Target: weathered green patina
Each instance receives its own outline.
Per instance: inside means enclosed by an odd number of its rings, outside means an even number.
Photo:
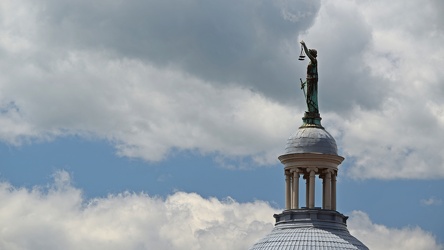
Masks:
[[[308,109],[303,118],[304,126],[312,126],[321,127],[321,118],[319,113],[318,98],[318,79],[317,56],[317,50],[313,49],[308,49],[304,41],[300,42],[305,53],[310,60],[310,61],[307,67],[307,74],[306,81],[303,83],[301,78],[301,89],[303,90],[304,94],[306,100],[307,108]]]

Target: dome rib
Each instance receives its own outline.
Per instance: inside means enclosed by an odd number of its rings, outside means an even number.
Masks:
[[[348,217],[334,210],[320,209],[316,208],[312,209],[303,208],[299,209],[288,209],[279,214],[275,214],[276,223],[273,230],[250,248],[250,250],[341,250],[369,250],[364,244],[349,233],[346,223]]]
[[[326,229],[312,226],[308,227],[289,227],[284,224],[276,225],[272,232],[255,244],[250,250],[298,250],[317,249],[340,250],[351,250],[368,249],[365,245],[350,234],[347,229]]]

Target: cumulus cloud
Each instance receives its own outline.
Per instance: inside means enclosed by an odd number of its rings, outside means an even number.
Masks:
[[[395,250],[400,249],[426,249],[435,250],[444,249],[444,246],[437,243],[436,239],[432,234],[417,227],[392,228],[382,225],[373,223],[367,214],[361,211],[353,211],[348,222],[350,232],[359,239],[371,249],[391,249]]]
[[[154,161],[162,160],[171,149],[186,150],[196,150],[203,153],[214,153],[226,157],[240,157],[251,156],[256,164],[275,163],[277,152],[284,146],[282,141],[294,120],[294,110],[282,105],[239,81],[244,73],[247,78],[253,75],[243,71],[235,72],[230,68],[235,64],[254,66],[252,62],[260,65],[261,61],[241,62],[237,58],[241,52],[256,54],[249,50],[243,49],[232,55],[224,51],[233,49],[230,44],[222,46],[207,40],[207,35],[197,35],[206,30],[222,34],[235,32],[233,39],[240,39],[241,46],[250,46],[251,37],[246,40],[238,37],[251,26],[263,36],[269,37],[267,32],[277,32],[272,21],[296,23],[308,16],[298,18],[285,3],[245,1],[240,9],[221,4],[196,6],[193,1],[180,2],[185,6],[174,6],[155,1],[147,2],[139,6],[139,2],[116,2],[102,6],[89,1],[66,4],[50,1],[42,3],[20,3],[5,1],[2,6],[3,18],[2,50],[5,56],[1,59],[1,67],[9,73],[0,81],[1,119],[0,139],[15,145],[69,135],[93,136],[110,141],[115,145],[119,155]],[[236,22],[232,19],[214,21],[222,27],[207,27],[206,18],[222,14],[247,20],[247,28],[223,22]],[[261,16],[265,20],[244,14],[250,9],[258,16],[265,4],[272,6],[274,16]],[[204,49],[210,45],[228,60],[226,67],[212,65],[224,60]],[[216,70],[222,71],[216,75],[234,77],[205,77],[204,73]],[[187,52],[187,48],[199,42],[204,43],[198,51]],[[201,69],[190,62],[195,62],[215,69]],[[180,44],[181,48],[175,48],[175,44],[167,44],[166,40]],[[248,60],[253,60],[247,55],[239,56]],[[141,10],[149,10],[153,15],[148,14]],[[267,82],[267,86],[280,84]],[[315,5],[307,1],[306,6]]]
[[[247,249],[272,230],[274,221],[272,215],[281,211],[262,201],[239,203],[230,198],[219,200],[215,198],[204,198],[195,193],[177,192],[165,198],[155,197],[142,193],[137,194],[126,192],[88,200],[83,199],[81,190],[72,186],[70,175],[64,171],[59,171],[54,176],[54,182],[45,187],[37,186],[31,189],[15,187],[6,182],[0,183],[0,197],[2,201],[0,205],[0,248],[8,250],[57,249],[169,249],[173,250],[188,249]],[[419,228],[392,229],[372,223],[364,212],[353,212],[349,224],[352,234],[362,240],[372,249],[441,249],[434,237]]]
[[[94,55],[77,52],[73,52],[65,58],[61,58],[50,66],[54,71],[50,73],[40,68],[30,65],[23,65],[22,69],[14,73],[25,79],[3,86],[2,93],[4,100],[2,121],[4,126],[0,129],[0,138],[16,145],[31,139],[43,140],[66,135],[75,134],[87,137],[93,135],[114,143],[120,156],[136,157],[154,161],[163,159],[171,148],[182,150],[197,150],[204,153],[215,152],[225,156],[237,156],[256,155],[259,162],[267,163],[275,161],[276,148],[281,146],[285,131],[291,129],[290,125],[294,118],[292,110],[268,99],[262,95],[238,86],[214,86],[199,79],[173,69],[161,69],[133,60],[112,60],[100,54]]]
[[[321,106],[334,114],[329,118],[332,123],[341,147],[351,166],[347,174],[354,178],[380,178],[384,179],[403,178],[442,178],[444,174],[444,163],[442,141],[438,139],[444,127],[443,118],[443,82],[444,76],[441,69],[444,65],[444,51],[440,45],[444,40],[440,11],[441,4],[436,1],[431,1],[427,3],[394,1],[387,3],[383,1],[360,2],[352,1],[322,1],[321,8],[314,24],[307,32],[307,40],[315,41],[313,47],[318,47],[320,62]]]
[[[147,1],[113,1],[102,4],[97,1],[60,1],[47,0],[36,3],[31,1],[18,4],[8,0],[4,5],[4,12],[16,13],[20,10],[19,15],[5,14],[5,35],[9,40],[18,39],[30,47],[27,52],[35,54],[30,55],[44,65],[47,57],[57,58],[68,50],[84,50],[88,51],[103,50],[118,57],[131,58],[153,63],[158,66],[173,65],[206,81],[217,83],[228,83],[232,82],[257,89],[280,98],[284,92],[292,90],[294,79],[293,73],[295,66],[293,45],[296,41],[298,33],[310,27],[319,8],[320,1],[309,1],[305,0],[291,1],[280,0],[276,1],[263,0],[257,1],[244,0],[233,3],[219,0],[209,2],[190,0],[177,2]]]
[[[0,3],[0,70],[4,72],[0,81],[0,140],[16,145],[71,135],[99,138],[111,142],[119,155],[153,161],[163,160],[171,150],[187,150],[216,154],[217,162],[227,166],[226,160],[249,158],[256,164],[273,164],[284,147],[285,140],[299,125],[304,109],[303,95],[298,90],[297,79],[304,76],[305,63],[296,61],[299,51],[298,39],[304,38],[308,46],[319,49],[320,108],[324,124],[335,136],[348,161],[347,174],[354,178],[442,178],[444,174],[444,150],[439,136],[444,128],[443,76],[444,59],[441,2],[367,1],[239,1],[232,3],[225,1],[199,2],[189,0],[174,4],[160,1],[111,1],[105,4],[95,1],[5,1]]]
[[[0,196],[3,201],[0,207],[0,227],[2,231],[0,238],[0,248],[9,250],[32,249],[179,249],[246,249],[262,236],[272,229],[273,214],[277,211],[265,202],[239,203],[229,198],[222,201],[215,198],[203,198],[197,194],[178,192],[166,198],[152,197],[146,194],[122,193],[86,201],[82,197],[82,191],[71,186],[69,173],[63,171],[56,173],[54,183],[46,187],[36,187],[32,189],[16,188],[5,182],[0,183]]]

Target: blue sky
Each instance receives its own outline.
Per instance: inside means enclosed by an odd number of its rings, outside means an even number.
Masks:
[[[374,249],[442,249],[444,242],[444,147],[442,137],[444,126],[444,73],[444,53],[443,4],[439,1],[392,1],[388,4],[384,1],[133,1],[6,1],[0,4],[0,162],[0,198],[5,201],[0,207],[1,249],[80,249],[86,246],[111,249],[207,249],[216,240],[220,249],[245,249],[272,229],[273,214],[281,211],[284,205],[284,179],[282,166],[276,158],[283,152],[287,138],[300,126],[305,107],[303,96],[298,87],[299,78],[305,77],[306,62],[297,61],[300,50],[299,41],[304,38],[308,47],[318,49],[320,110],[324,127],[335,137],[341,154],[346,159],[340,167],[338,187],[338,211],[350,216],[349,227],[352,234]],[[166,227],[157,217],[162,218],[176,226]]]

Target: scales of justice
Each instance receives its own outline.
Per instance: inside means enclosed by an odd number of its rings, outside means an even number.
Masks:
[[[301,89],[303,90],[307,106],[308,111],[306,111],[302,119],[304,124],[301,126],[306,127],[317,127],[322,128],[321,123],[321,119],[319,111],[318,102],[318,80],[317,57],[317,49],[308,49],[304,41],[302,39],[301,44],[301,52],[298,60],[303,61],[305,58],[305,54],[310,60],[310,61],[307,67],[307,72],[306,81],[304,82],[300,78],[301,84]]]

